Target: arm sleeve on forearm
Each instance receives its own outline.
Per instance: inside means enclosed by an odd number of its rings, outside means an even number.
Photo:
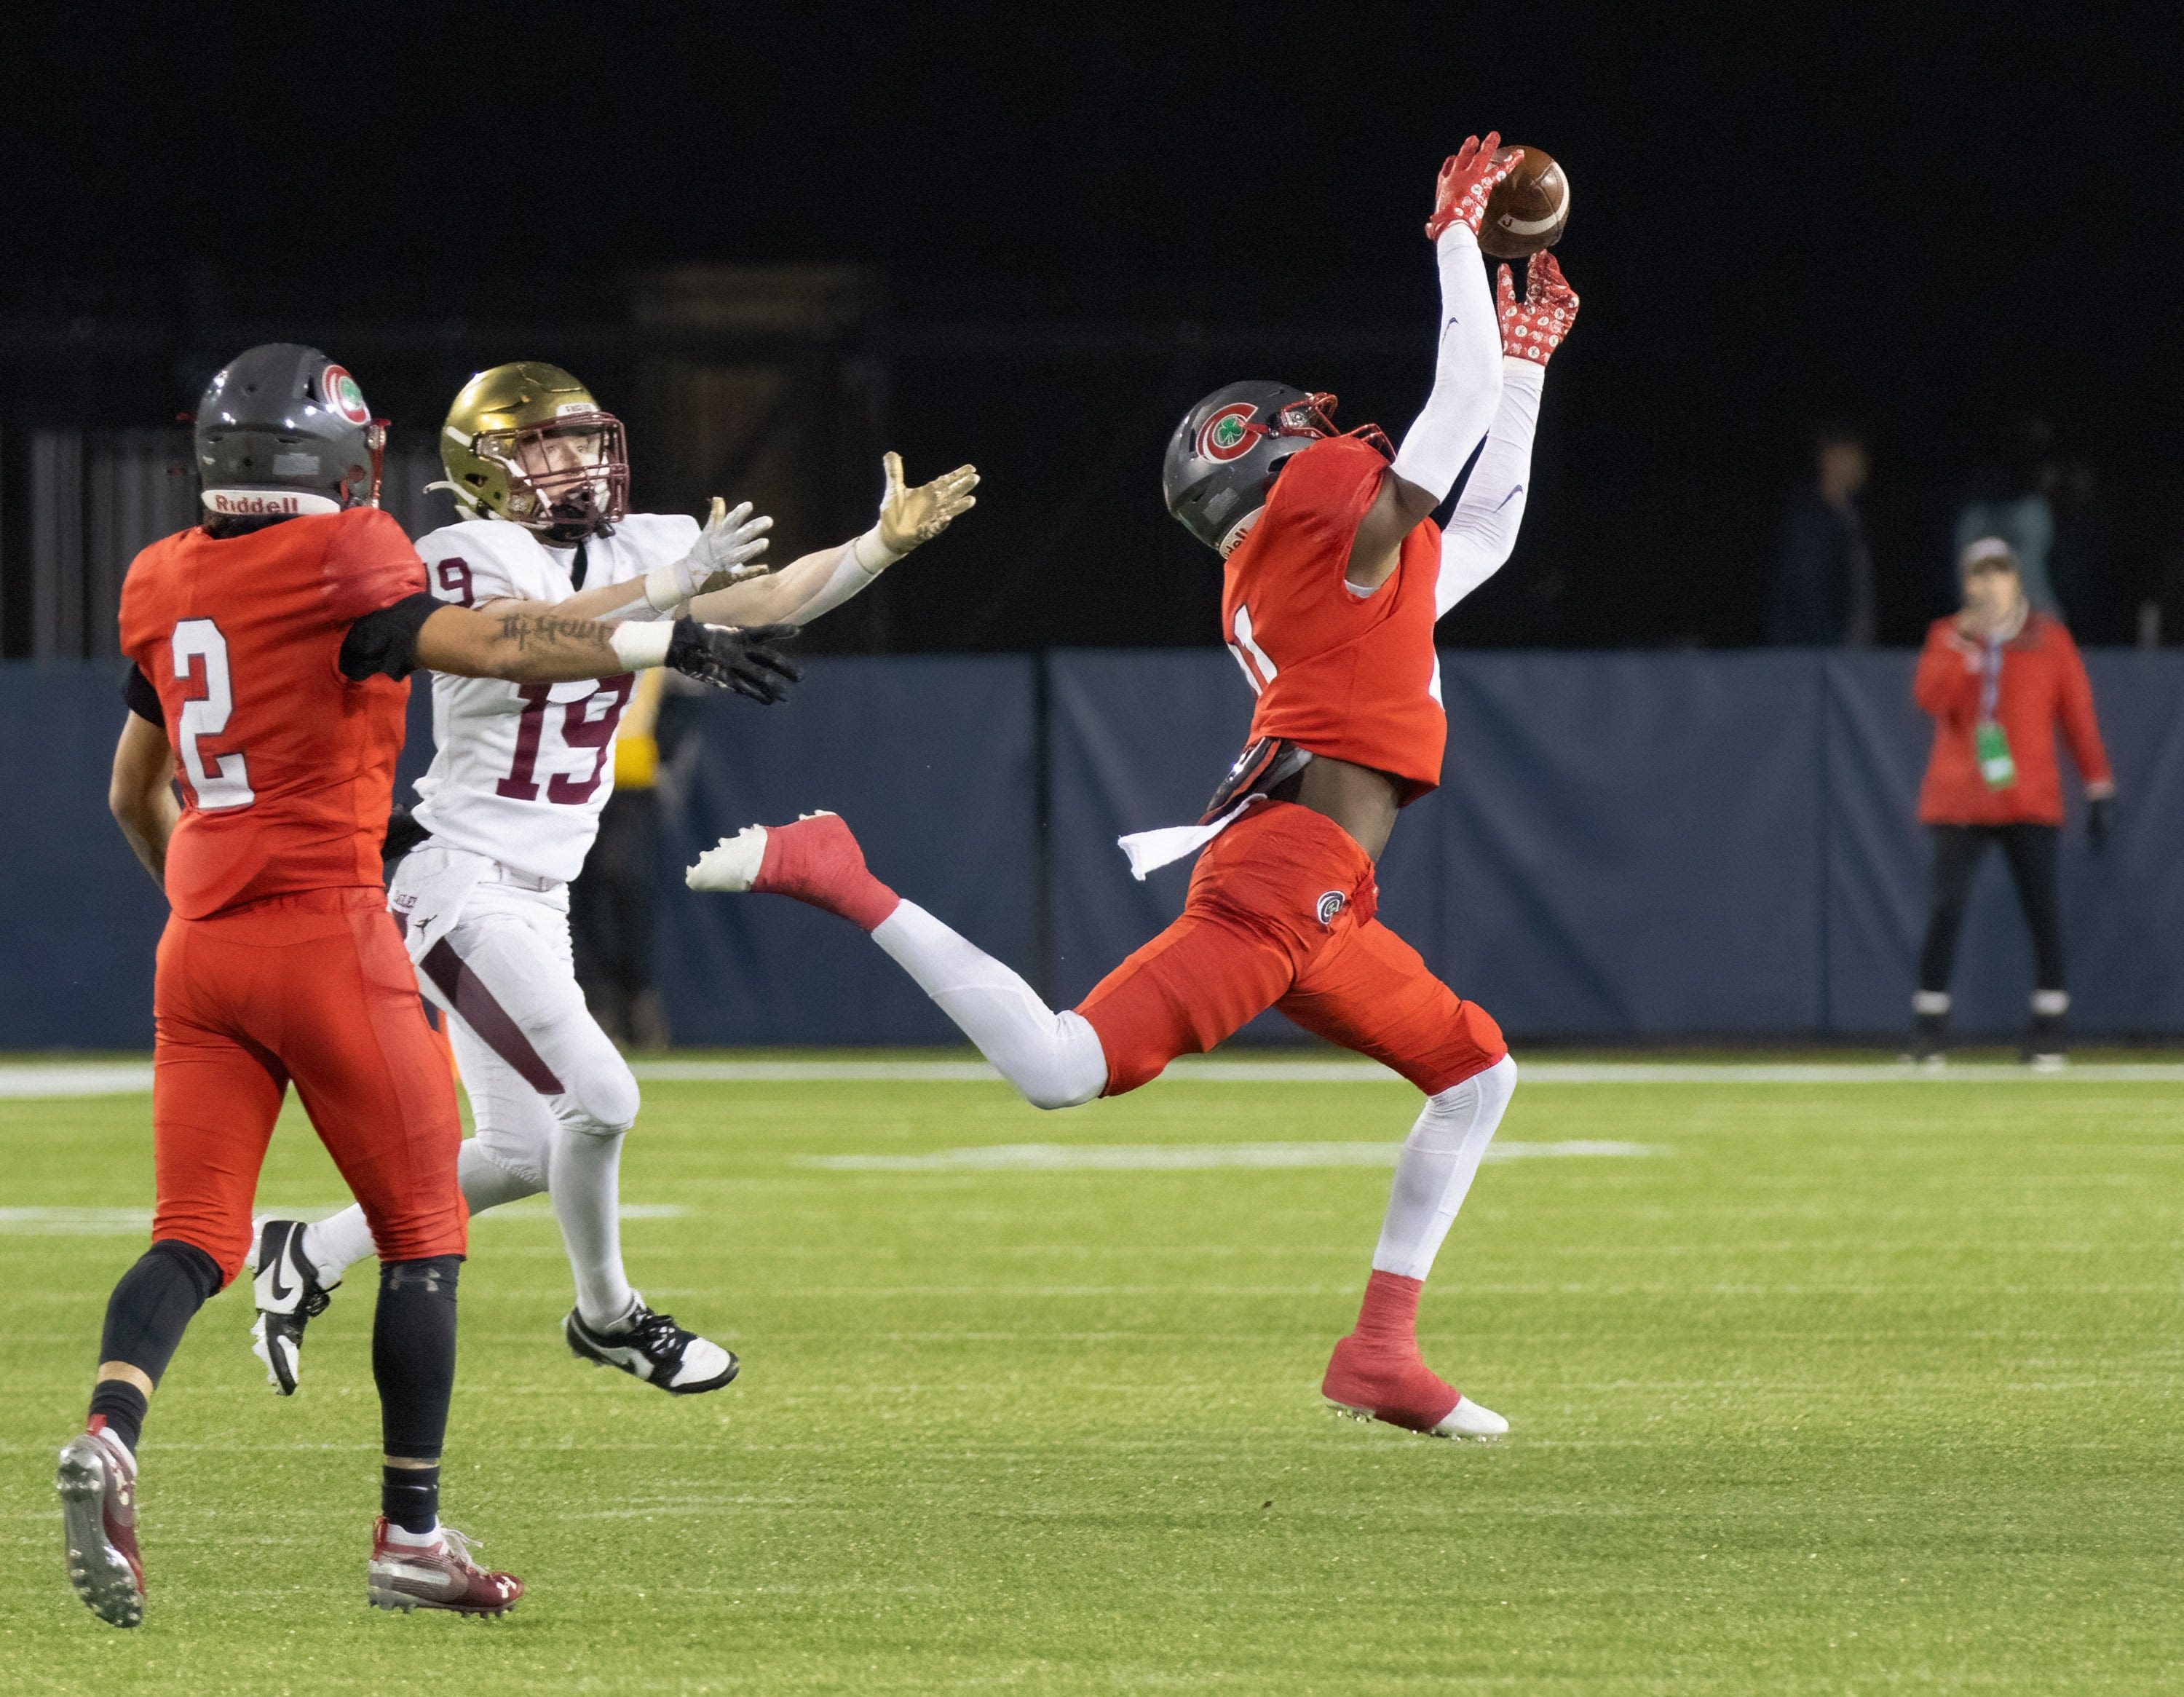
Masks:
[[[1505,360],[1500,403],[1493,424],[1443,535],[1435,604],[1437,619],[1480,586],[1506,562],[1513,547],[1526,504],[1531,454],[1545,370],[1529,359]]]
[[[1443,309],[1434,387],[1425,405],[1404,437],[1392,467],[1405,481],[1432,494],[1437,503],[1446,496],[1496,415],[1502,381],[1500,327],[1496,304],[1487,284],[1475,236],[1460,222],[1444,232],[1436,246]]]
[[[858,560],[855,539],[840,545],[833,568],[804,603],[778,614],[773,622],[807,624],[845,603],[878,580],[879,571],[869,570]]]

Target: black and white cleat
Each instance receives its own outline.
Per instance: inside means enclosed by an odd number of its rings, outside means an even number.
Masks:
[[[671,1316],[650,1310],[639,1298],[630,1317],[611,1331],[593,1329],[573,1308],[564,1319],[564,1335],[573,1354],[599,1365],[614,1367],[678,1396],[722,1389],[736,1377],[740,1364],[733,1353],[677,1325]]]
[[[269,1383],[280,1396],[292,1395],[298,1387],[302,1338],[308,1321],[323,1313],[330,1303],[332,1288],[320,1285],[315,1267],[304,1253],[304,1221],[269,1218],[262,1222],[254,1282],[254,1299],[258,1313],[252,1329],[253,1351],[266,1366]]]

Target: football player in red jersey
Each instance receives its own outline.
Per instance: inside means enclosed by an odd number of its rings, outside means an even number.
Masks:
[[[1507,266],[1490,295],[1476,239],[1489,192],[1521,154],[1497,161],[1491,136],[1472,139],[1443,166],[1427,231],[1438,253],[1443,309],[1434,392],[1396,453],[1375,428],[1335,435],[1332,396],[1251,382],[1221,389],[1190,410],[1170,443],[1163,481],[1173,515],[1225,559],[1224,632],[1257,698],[1250,743],[1200,823],[1123,839],[1137,876],[1201,848],[1182,917],[1112,972],[1073,1012],[1051,1013],[1019,976],[872,876],[843,821],[827,814],[724,840],[690,869],[692,887],[788,893],[860,923],[1037,1106],[1061,1107],[1138,1088],[1179,1054],[1206,1051],[1269,1006],[1321,1036],[1380,1060],[1423,1090],[1428,1100],[1404,1146],[1357,1328],[1337,1344],[1322,1388],[1340,1410],[1446,1438],[1495,1438],[1507,1423],[1433,1374],[1418,1353],[1414,1320],[1422,1284],[1511,1096],[1516,1072],[1495,1021],[1438,981],[1411,948],[1376,920],[1373,866],[1401,808],[1437,786],[1446,732],[1433,636],[1435,620],[1507,559],[1521,517],[1544,368],[1573,323],[1578,303],[1550,254],[1534,256],[1522,300]],[[1476,448],[1479,454],[1445,534],[1429,519]]]
[[[371,1221],[383,1256],[372,1351],[384,1430],[382,1507],[367,1575],[375,1605],[500,1614],[522,1594],[519,1580],[480,1568],[437,1516],[439,1466],[454,1366],[456,1281],[467,1230],[455,1167],[460,1131],[449,1071],[428,1026],[381,885],[380,854],[412,668],[538,682],[592,679],[661,664],[766,700],[780,699],[795,671],[766,644],[783,626],[744,632],[690,621],[599,624],[540,607],[476,611],[433,599],[418,554],[376,501],[380,431],[350,375],[314,348],[273,343],[247,351],[212,381],[197,415],[195,441],[207,520],[140,553],[122,589],[121,646],[135,664],[109,794],[117,821],[171,902],[155,976],[154,1141],[158,1194],[150,1246],[111,1294],[86,1430],[61,1449],[58,1470],[70,1582],[100,1618],[124,1627],[141,1621],[144,1582],[136,1535],[136,1448],[150,1398],[195,1310],[244,1265],[257,1174],[288,1082]]]

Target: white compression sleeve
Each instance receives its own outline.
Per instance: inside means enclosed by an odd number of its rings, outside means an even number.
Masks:
[[[799,606],[782,611],[777,622],[805,624],[840,606],[877,581],[883,566],[868,566],[862,562],[859,544],[866,539],[859,537],[840,546],[837,563],[820,587]]]
[[[1425,1278],[1462,1202],[1514,1090],[1518,1070],[1507,1054],[1492,1066],[1429,1099],[1401,1152],[1373,1268],[1405,1277]]]
[[[1392,468],[1403,480],[1442,500],[1495,416],[1502,384],[1501,344],[1498,314],[1474,233],[1459,222],[1445,231],[1436,244],[1442,307],[1434,389],[1396,453]]]
[[[870,935],[907,972],[1003,1075],[1035,1106],[1048,1109],[1076,1105],[1098,1096],[1107,1082],[1106,1062],[1096,1032],[1075,1011],[1053,1012],[1020,976],[911,901],[904,900]]]
[[[1529,359],[1505,359],[1502,397],[1492,426],[1443,535],[1435,616],[1440,617],[1498,570],[1513,549],[1525,508],[1531,454],[1545,369]]]

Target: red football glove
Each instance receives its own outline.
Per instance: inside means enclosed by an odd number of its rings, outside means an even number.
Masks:
[[[1446,160],[1438,177],[1435,209],[1424,226],[1428,239],[1435,242],[1453,224],[1461,220],[1475,236],[1480,228],[1490,192],[1523,158],[1523,149],[1513,149],[1506,159],[1495,159],[1501,141],[1498,132],[1490,131],[1483,138],[1470,136],[1457,153]]]
[[[1529,259],[1525,298],[1518,300],[1510,266],[1504,264],[1498,269],[1497,295],[1502,340],[1504,356],[1524,358],[1545,366],[1574,323],[1580,299],[1567,283],[1552,253],[1542,248]]]

